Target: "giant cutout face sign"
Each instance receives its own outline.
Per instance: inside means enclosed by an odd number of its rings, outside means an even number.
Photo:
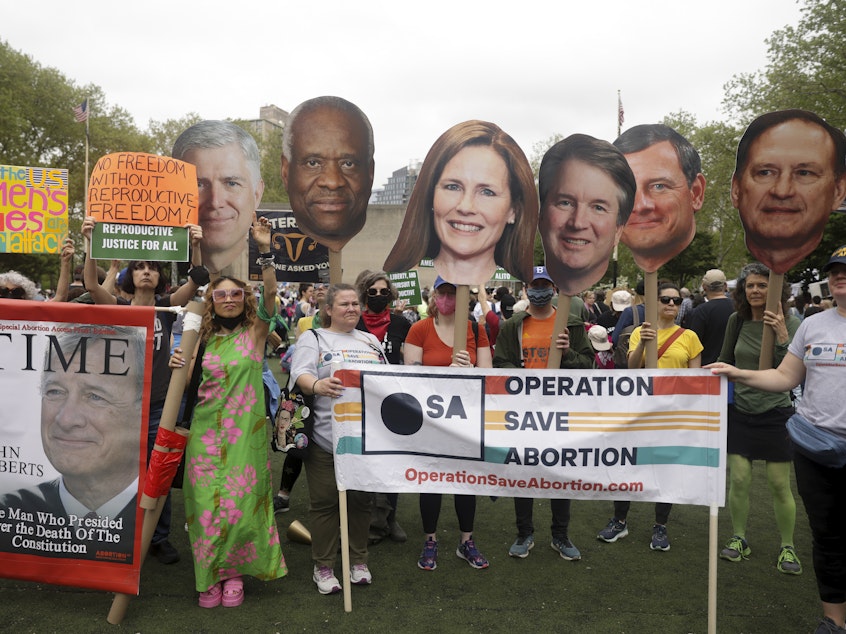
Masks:
[[[695,236],[696,226],[694,216],[704,202],[705,180],[702,174],[700,157],[691,144],[674,130],[663,124],[637,125],[624,133],[613,143],[625,156],[635,176],[637,188],[634,206],[622,235],[622,241],[631,251],[637,265],[646,272],[655,272],[687,247]]]
[[[368,119],[357,106],[339,97],[325,96],[309,100],[296,107],[289,116],[283,137],[283,151],[281,174],[298,226],[303,233],[337,252],[364,227],[374,175],[374,144],[372,128]]]
[[[437,275],[453,284],[481,285],[491,279],[498,264],[520,280],[531,280],[533,242],[537,224],[538,202],[532,172],[525,155],[513,139],[493,123],[472,120],[455,125],[439,137],[425,158],[407,208],[400,234],[384,265],[384,270],[394,272],[410,270],[418,265],[421,259],[433,258]]]
[[[204,265],[213,273],[218,273],[235,262],[247,248],[249,233],[254,213],[258,207],[264,190],[264,184],[261,178],[259,152],[255,141],[251,135],[232,122],[209,120],[194,125],[183,131],[174,144],[172,156],[196,166],[199,198],[199,223],[203,230],[203,238],[200,245]]]
[[[735,172],[732,179],[731,200],[739,211],[746,238],[746,245],[755,257],[776,273],[785,273],[813,251],[820,243],[825,226],[832,211],[840,205],[846,195],[846,136],[813,113],[799,110],[785,110],[762,115],[750,124],[739,143]]]
[[[609,143],[586,135],[576,134],[555,144],[543,157],[539,173],[540,209],[539,229],[544,248],[547,271],[562,294],[573,296],[597,283],[606,272],[610,257],[619,240],[632,209],[636,187],[634,175],[622,153]]]

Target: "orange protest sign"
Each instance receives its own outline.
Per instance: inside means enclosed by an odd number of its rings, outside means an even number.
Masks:
[[[122,152],[107,155],[98,160],[91,175],[88,192],[88,213],[99,221],[106,222],[183,227],[186,223],[198,224],[198,188],[195,166],[173,158],[137,152]]]

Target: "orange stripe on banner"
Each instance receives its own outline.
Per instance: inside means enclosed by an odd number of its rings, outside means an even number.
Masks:
[[[507,394],[505,387],[505,383],[509,377],[501,375],[494,376],[487,376],[485,380],[485,386],[486,394]]]
[[[360,370],[353,370],[343,369],[335,372],[334,376],[340,379],[344,387],[361,388],[360,374]]]
[[[361,402],[346,402],[344,403],[339,403],[334,405],[333,409],[335,416],[348,415],[356,415],[360,416],[362,412]]]
[[[720,395],[720,381],[718,376],[655,376],[653,382],[653,395],[671,395],[686,394],[709,395]]]

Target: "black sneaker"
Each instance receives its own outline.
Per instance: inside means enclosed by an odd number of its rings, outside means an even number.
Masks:
[[[273,503],[274,515],[277,515],[286,512],[290,510],[290,500],[282,497],[277,494],[274,498]]]
[[[177,550],[170,544],[168,540],[163,540],[163,541],[155,544],[151,544],[150,548],[150,552],[161,564],[174,564],[180,560],[180,556]]]

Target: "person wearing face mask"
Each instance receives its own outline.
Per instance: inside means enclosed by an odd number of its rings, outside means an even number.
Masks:
[[[428,317],[412,325],[404,346],[404,364],[448,367],[492,367],[490,347],[484,328],[467,321],[467,348],[452,356],[455,328],[456,286],[438,277],[435,282],[428,309]],[[476,505],[476,497],[472,495],[454,495],[455,512],[459,520],[460,540],[455,554],[476,569],[488,568],[489,562],[477,549],[472,536]],[[438,553],[437,526],[443,496],[438,493],[421,493],[419,502],[423,528],[426,538],[418,564],[419,569],[430,571],[436,569]]]
[[[412,324],[406,318],[391,311],[389,305],[397,299],[397,292],[384,271],[363,270],[358,276],[355,284],[363,309],[356,329],[371,333],[381,342],[387,359],[390,364],[403,364],[402,348]],[[373,543],[377,543],[387,536],[394,541],[405,542],[408,536],[396,520],[398,493],[379,493],[374,496],[374,510],[372,514],[369,540]]]
[[[544,265],[533,268],[533,279],[525,290],[530,304],[526,312],[515,312],[512,317],[503,323],[496,342],[493,366],[499,368],[513,368],[546,369],[550,347],[553,340],[556,309],[552,303],[555,292],[555,287]],[[571,314],[568,320],[568,327],[555,337],[555,346],[562,350],[560,369],[589,369],[593,367],[594,355],[581,319]],[[551,547],[564,559],[572,561],[581,559],[581,553],[568,537],[571,501],[567,499],[551,499],[552,535]],[[526,558],[534,545],[533,498],[515,498],[514,503],[518,536],[508,552],[511,557]]]

